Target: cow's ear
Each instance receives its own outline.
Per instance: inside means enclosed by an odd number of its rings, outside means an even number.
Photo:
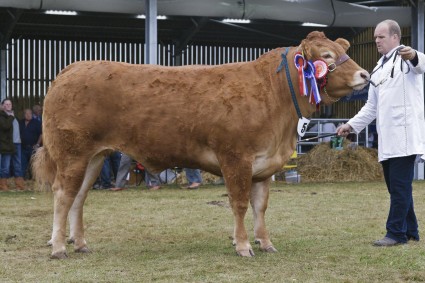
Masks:
[[[345,52],[349,49],[350,45],[350,44],[347,40],[342,38],[339,38],[335,40],[336,43],[342,46],[345,51]]]
[[[301,45],[302,50],[304,54],[305,58],[310,58],[310,59],[312,58],[311,45],[310,47],[311,42],[307,41],[307,39],[303,39],[305,40],[302,40]]]

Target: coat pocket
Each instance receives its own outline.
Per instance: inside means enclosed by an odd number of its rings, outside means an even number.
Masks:
[[[392,123],[390,123],[394,126],[406,126],[411,124],[413,119],[412,114],[412,107],[409,105],[395,105],[391,107],[391,115]]]

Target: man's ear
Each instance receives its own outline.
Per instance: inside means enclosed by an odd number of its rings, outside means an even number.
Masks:
[[[342,38],[339,38],[335,40],[335,44],[336,43],[342,46],[345,52],[349,49],[350,45],[350,44],[347,40]]]

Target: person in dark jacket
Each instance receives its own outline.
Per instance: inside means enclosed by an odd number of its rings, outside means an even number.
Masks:
[[[0,154],[2,155],[6,154],[7,155],[11,155],[15,153],[15,146],[13,142],[13,124],[14,116],[8,115],[2,108],[0,111]],[[7,180],[7,175],[3,176],[3,172],[0,172],[0,191],[8,191]]]
[[[21,168],[24,179],[26,177],[26,173],[32,156],[39,147],[40,147],[42,138],[42,126],[39,120],[33,117],[33,113],[31,109],[24,109],[24,119],[19,122],[21,142]],[[29,176],[31,177],[31,172],[29,172]]]

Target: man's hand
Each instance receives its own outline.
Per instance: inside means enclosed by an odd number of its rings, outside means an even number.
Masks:
[[[410,60],[414,59],[416,55],[416,51],[409,46],[407,46],[399,50],[399,53],[402,58],[402,59],[406,60]]]
[[[352,127],[348,124],[347,123],[342,125],[341,125],[337,127],[336,131],[338,135],[338,136],[342,136],[344,137],[348,136],[351,132],[352,131]]]

